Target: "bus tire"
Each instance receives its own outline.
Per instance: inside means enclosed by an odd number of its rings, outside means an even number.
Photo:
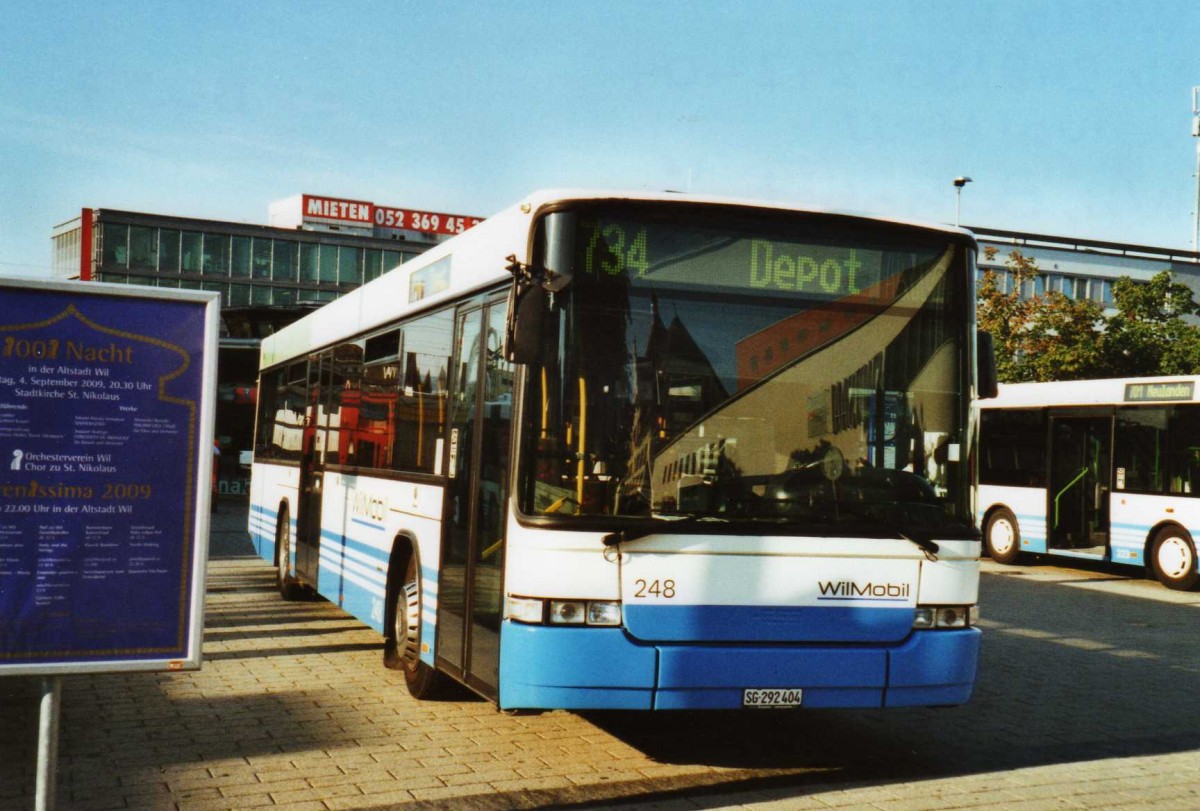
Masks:
[[[279,509],[276,526],[277,586],[283,600],[290,601],[300,600],[302,589],[290,571],[291,543],[290,516],[288,508],[286,504]]]
[[[444,693],[446,677],[421,660],[421,624],[422,598],[419,566],[415,552],[408,556],[403,579],[393,593],[392,622],[385,639],[384,662],[386,668],[403,671],[409,693],[419,700],[437,698]]]
[[[1179,527],[1171,526],[1161,529],[1156,535],[1150,549],[1150,560],[1152,571],[1160,583],[1173,590],[1187,591],[1195,587],[1200,578],[1200,573],[1197,569],[1197,554],[1195,542],[1187,531]]]
[[[984,544],[988,555],[997,563],[1006,564],[1015,563],[1020,553],[1020,535],[1017,521],[1013,513],[1006,506],[993,511],[986,522],[984,534]]]

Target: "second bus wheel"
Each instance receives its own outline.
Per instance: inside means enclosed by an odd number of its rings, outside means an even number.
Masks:
[[[437,698],[443,691],[446,677],[421,660],[421,623],[422,601],[419,565],[415,553],[408,558],[402,583],[394,592],[392,611],[392,623],[385,640],[384,664],[387,668],[403,671],[409,693],[419,699]]]
[[[1151,546],[1150,555],[1150,564],[1156,578],[1164,585],[1171,589],[1185,591],[1194,588],[1200,579],[1200,573],[1197,569],[1197,555],[1195,543],[1187,531],[1178,527],[1166,527],[1157,534]]]
[[[989,556],[998,563],[1005,564],[1011,564],[1015,562],[1020,552],[1020,537],[1018,525],[1014,515],[1008,508],[1002,507],[991,513],[986,523],[984,533],[984,545]]]

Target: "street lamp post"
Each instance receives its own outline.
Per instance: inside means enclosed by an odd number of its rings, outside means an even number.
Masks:
[[[956,212],[955,225],[960,226],[961,204],[961,195],[963,187],[968,183],[972,182],[972,178],[964,176],[960,176],[954,179],[953,184],[956,188]]]

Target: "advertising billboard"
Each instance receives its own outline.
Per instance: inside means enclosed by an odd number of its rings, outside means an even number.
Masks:
[[[0,675],[194,669],[200,666],[211,481],[219,299],[216,294],[89,283],[0,279]]]

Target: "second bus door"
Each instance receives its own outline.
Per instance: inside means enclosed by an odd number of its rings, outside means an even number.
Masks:
[[[1056,416],[1051,417],[1051,456],[1049,487],[1050,548],[1072,550],[1098,555],[1103,554],[1108,544],[1110,479],[1113,420],[1111,416]]]

